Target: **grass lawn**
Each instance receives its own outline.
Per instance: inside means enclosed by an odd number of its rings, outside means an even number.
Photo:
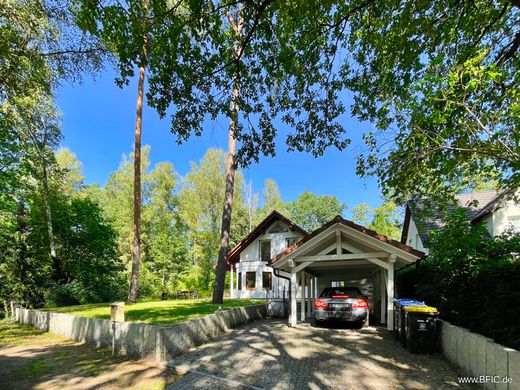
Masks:
[[[213,305],[210,300],[198,299],[196,300],[145,300],[132,304],[125,304],[125,321],[162,325],[166,325],[214,313],[221,307],[224,310],[236,307],[253,305],[254,304],[265,303],[265,300],[237,299],[225,299],[223,305]],[[99,304],[91,304],[53,308],[49,308],[44,310],[70,314],[77,316],[106,319],[110,319],[110,308],[108,303],[103,303]]]
[[[56,335],[41,331],[31,326],[18,324],[7,320],[0,320],[0,389],[38,389],[49,390],[60,389],[75,390],[97,388],[120,390],[127,389],[163,389],[173,382],[178,378],[172,370],[155,366],[150,362],[135,360],[131,360],[124,356],[112,357],[110,349],[102,348],[95,348],[91,346],[64,339]]]

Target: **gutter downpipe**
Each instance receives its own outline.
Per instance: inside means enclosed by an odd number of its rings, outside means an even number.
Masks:
[[[292,288],[291,283],[291,279],[287,277],[280,274],[279,275],[280,269],[276,268],[273,267],[273,271],[274,275],[278,277],[287,280],[289,283],[288,296],[289,302],[291,299],[291,294]],[[284,313],[288,312],[287,311],[285,299],[284,298],[283,303]]]

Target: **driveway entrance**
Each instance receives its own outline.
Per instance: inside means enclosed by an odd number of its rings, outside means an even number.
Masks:
[[[290,329],[285,321],[258,321],[232,331],[207,344],[191,350],[169,363],[180,371],[189,371],[186,375],[170,386],[169,389],[245,389],[249,388],[268,389],[466,389],[470,387],[458,384],[456,372],[441,356],[417,355],[410,354],[397,343],[390,332],[380,327],[369,327],[357,330],[340,327],[330,328],[314,328],[306,323]]]

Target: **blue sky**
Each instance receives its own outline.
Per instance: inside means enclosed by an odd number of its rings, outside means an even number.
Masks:
[[[114,83],[114,73],[108,70],[94,80],[86,78],[82,85],[64,85],[57,92],[58,103],[63,115],[63,146],[70,148],[82,163],[87,184],[97,183],[103,186],[111,171],[116,170],[123,154],[132,152],[135,114],[136,82],[121,90]],[[374,178],[362,179],[355,175],[355,155],[364,147],[360,136],[372,126],[368,123],[361,123],[347,114],[342,119],[352,141],[347,151],[340,152],[335,149],[328,149],[322,158],[314,158],[311,154],[293,152],[288,153],[281,136],[277,148],[277,155],[273,158],[261,158],[259,164],[252,164],[244,173],[247,180],[251,180],[256,191],[261,192],[264,180],[269,177],[275,180],[285,201],[293,200],[306,189],[320,195],[335,195],[349,206],[345,216],[350,216],[349,209],[364,201],[374,207],[381,203],[380,191]],[[179,146],[169,130],[169,118],[160,119],[152,108],[145,107],[143,119],[143,145],[151,145],[151,162],[170,161],[181,175],[186,175],[190,161],[199,161],[209,147],[227,149],[227,139],[228,123],[226,119],[208,123],[201,137],[195,137]],[[281,128],[278,133],[286,133],[288,129]]]

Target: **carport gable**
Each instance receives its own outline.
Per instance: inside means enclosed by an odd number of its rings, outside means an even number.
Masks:
[[[306,299],[301,299],[301,321],[306,319],[306,311],[310,313],[310,296],[323,273],[337,273],[355,268],[373,269],[372,275],[379,275],[379,282],[381,322],[386,321],[388,330],[393,330],[394,270],[413,263],[419,259],[425,257],[423,253],[392,239],[337,216],[331,221],[315,231],[272,259],[270,264],[276,269],[286,271],[291,283],[289,326],[297,326],[297,303],[296,296],[299,288],[303,291],[311,291],[307,296],[307,311],[304,303]]]
[[[389,267],[388,263],[392,262],[396,269],[412,263],[424,257],[424,253],[416,250],[404,244],[337,216],[331,221],[315,231],[272,259],[271,263],[273,267],[286,270],[290,272],[299,272],[312,264],[313,267],[322,267],[342,265],[350,265],[375,264],[386,269]]]

